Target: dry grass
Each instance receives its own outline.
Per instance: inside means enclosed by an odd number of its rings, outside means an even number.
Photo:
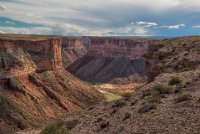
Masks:
[[[175,103],[179,103],[185,101],[190,100],[192,96],[189,94],[182,94],[178,96],[174,99]]]
[[[142,105],[141,106],[138,111],[138,112],[142,114],[143,113],[149,112],[151,110],[156,109],[156,104],[154,103],[148,103],[150,102],[146,103]]]
[[[170,85],[174,85],[179,84],[182,82],[180,78],[176,76],[174,77],[173,77],[169,80],[168,84]]]
[[[157,84],[153,86],[152,89],[152,95],[156,95],[167,94],[171,93],[171,87],[167,86],[168,85]]]

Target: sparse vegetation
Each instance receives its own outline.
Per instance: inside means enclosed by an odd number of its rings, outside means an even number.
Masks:
[[[122,119],[125,120],[132,118],[131,117],[131,113],[128,112],[124,115],[126,116]]]
[[[190,81],[188,81],[184,83],[186,84],[184,85],[188,86],[192,84],[192,82]]]
[[[173,67],[176,71],[177,70],[183,69],[183,65],[182,61],[178,60],[180,61],[176,61],[173,63]]]
[[[181,79],[177,76],[175,76],[171,78],[168,83],[169,85],[173,85],[180,84],[181,83]]]
[[[148,103],[150,102],[146,103],[142,105],[141,106],[138,111],[140,113],[145,113],[150,111],[151,110],[156,109],[156,104],[154,103]]]
[[[131,98],[132,94],[133,93],[124,93],[122,96],[125,98]]]
[[[157,84],[153,86],[152,89],[152,95],[156,95],[165,94],[169,94],[171,91],[171,87],[167,86],[168,85]]]
[[[42,130],[41,134],[70,134],[70,130],[74,128],[78,123],[80,121],[76,120],[70,120],[72,121],[64,122],[60,122],[53,124],[52,124],[48,126],[43,130]]]
[[[152,96],[148,98],[148,102],[153,103],[161,103],[161,97],[159,96]]]
[[[121,100],[117,100],[119,101],[116,101],[112,107],[114,108],[115,107],[122,107],[127,104],[123,101]]]
[[[191,95],[189,94],[182,94],[180,95],[174,99],[175,103],[178,103],[189,100],[191,99]]]
[[[109,126],[109,122],[107,121],[103,121],[105,122],[102,122],[100,126],[102,130],[103,129],[106,128]]]
[[[65,126],[63,122],[59,122],[61,123],[58,123],[50,125],[43,130],[42,130],[41,134],[70,134],[69,131],[69,129],[65,127]]]
[[[152,91],[150,90],[146,90],[142,92],[142,98],[147,97],[145,96],[150,96],[152,93]]]

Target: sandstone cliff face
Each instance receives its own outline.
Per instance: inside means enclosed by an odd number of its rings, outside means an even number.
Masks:
[[[0,38],[0,108],[0,119],[4,127],[8,127],[8,133],[21,129],[25,129],[29,127],[35,127],[39,126],[48,121],[61,117],[67,113],[79,110],[95,104],[100,102],[104,99],[100,92],[96,91],[96,90],[85,83],[81,81],[64,70],[62,62],[61,49],[61,43],[60,38],[51,37],[31,36],[26,35],[22,36],[15,35],[14,37],[11,35],[1,35]],[[0,133],[5,133],[4,129],[0,129]]]
[[[87,53],[87,50],[83,44],[83,39],[80,37],[62,37],[62,54],[64,66],[66,67],[75,61],[79,58],[83,56]]]
[[[88,51],[87,55],[84,56],[76,61],[71,65],[67,68],[68,70],[80,78],[87,81],[96,82],[118,82],[115,80],[119,79],[129,78],[128,82],[143,82],[145,81],[146,73],[146,67],[143,55],[147,52],[150,45],[160,42],[160,40],[148,39],[125,39],[109,38],[89,37],[89,44]]]
[[[36,71],[44,71],[56,69],[62,69],[63,67],[62,61],[60,39],[58,38],[42,40],[33,41],[29,40],[16,40],[4,39],[4,38],[0,40],[1,47],[0,45],[1,69],[1,77],[17,76],[18,75],[23,74],[27,74]]]
[[[133,60],[138,60],[142,59],[145,52],[147,51],[151,41],[142,40],[130,39],[124,39],[106,38],[90,38],[90,42],[88,50],[89,55],[96,55],[94,56],[100,55],[106,57],[110,57],[114,58],[119,57],[125,57],[126,59]]]

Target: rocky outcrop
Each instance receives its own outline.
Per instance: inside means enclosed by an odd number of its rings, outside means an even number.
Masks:
[[[83,56],[87,53],[87,50],[84,45],[84,41],[83,41],[82,37],[64,37],[60,38],[62,39],[62,51],[63,63],[65,67],[66,67],[75,61]]]
[[[0,41],[1,46],[0,47],[0,55],[1,75],[0,77],[8,77],[15,76],[23,74],[27,74],[36,71],[44,71],[56,69],[61,69],[63,68],[61,52],[61,48],[60,39],[58,38],[54,38],[35,40],[15,40],[2,38]]]
[[[25,129],[29,127],[37,127],[47,122],[63,117],[66,113],[76,111],[93,105],[100,102],[104,99],[100,92],[96,91],[96,90],[64,70],[62,61],[61,50],[61,43],[60,38],[54,37],[19,35],[0,35],[0,69],[0,108],[0,125],[2,125],[6,128],[8,128],[9,133],[21,129]],[[0,129],[0,133],[3,133],[5,129]]]
[[[183,37],[171,39],[168,39],[164,40],[158,44],[149,47],[149,51],[145,54],[145,58],[146,60],[148,77],[149,81],[153,81],[155,77],[162,73],[169,73],[186,71],[190,70],[194,70],[200,67],[200,62],[199,58],[200,54],[200,37],[196,36],[193,37]]]
[[[125,80],[125,81],[121,83],[131,82],[143,82],[145,81],[146,73],[146,67],[145,62],[143,56],[148,50],[149,46],[153,44],[157,44],[161,40],[151,39],[123,39],[111,38],[89,37],[89,44],[88,51],[87,55],[84,56],[76,61],[67,68],[70,72],[74,74],[80,78],[87,81],[94,82],[117,82],[116,79],[121,81]],[[131,78],[127,81],[127,77]]]

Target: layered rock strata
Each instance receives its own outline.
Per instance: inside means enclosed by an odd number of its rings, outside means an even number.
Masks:
[[[146,72],[146,68],[145,61],[143,55],[147,52],[150,45],[159,43],[162,40],[154,39],[123,39],[111,38],[89,37],[89,44],[88,51],[87,55],[84,56],[76,61],[67,68],[68,70],[80,78],[87,81],[94,82],[116,82],[123,81],[122,78],[126,81],[133,82],[144,82],[145,80]],[[128,77],[131,79],[127,80],[127,78]]]
[[[0,133],[10,133],[20,129],[25,129],[31,127],[36,127],[55,119],[63,117],[67,112],[71,112],[79,110],[100,102],[104,99],[101,93],[96,90],[64,70],[62,62],[61,49],[61,43],[60,38],[39,36],[1,35],[0,38],[0,71],[1,69],[0,76],[0,117],[1,123],[6,129],[0,128]]]

